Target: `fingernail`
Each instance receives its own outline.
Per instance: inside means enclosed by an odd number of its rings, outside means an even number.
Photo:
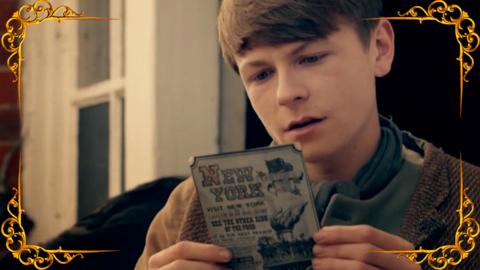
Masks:
[[[319,231],[315,234],[313,238],[314,238],[314,239],[317,243],[322,242],[322,239],[323,241],[325,235],[323,231],[324,230],[321,230]]]
[[[314,239],[316,243],[319,244],[325,243],[327,238],[328,234],[324,229],[320,229],[320,231],[318,231],[313,237],[313,241]]]
[[[230,261],[231,257],[231,253],[230,252],[226,250],[223,250],[219,252],[219,255],[221,259],[227,262]]]

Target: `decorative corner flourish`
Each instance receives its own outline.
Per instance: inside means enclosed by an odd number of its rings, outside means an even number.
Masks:
[[[467,259],[476,246],[475,240],[480,234],[480,224],[472,215],[475,209],[474,203],[467,195],[468,188],[463,188],[463,181],[462,160],[460,157],[460,206],[457,210],[459,217],[459,224],[456,230],[454,244],[446,245],[434,249],[426,250],[421,247],[416,250],[377,250],[372,252],[385,253],[393,253],[405,258],[414,263],[419,264],[428,263],[428,265],[434,269],[444,269],[448,266],[458,266],[462,261]]]
[[[394,20],[415,20],[422,24],[425,21],[435,21],[443,25],[454,26],[456,39],[459,46],[459,55],[456,59],[460,65],[460,119],[462,115],[464,83],[469,83],[467,76],[473,68],[475,63],[474,59],[471,54],[479,48],[480,44],[480,38],[479,34],[475,32],[476,25],[474,20],[470,17],[468,13],[462,9],[459,5],[454,4],[450,5],[443,0],[435,0],[426,8],[419,6],[414,6],[404,13],[398,12],[398,17],[390,17],[370,18],[367,20],[379,20],[383,19]]]

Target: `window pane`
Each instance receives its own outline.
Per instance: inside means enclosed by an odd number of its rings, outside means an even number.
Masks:
[[[79,55],[78,84],[79,88],[85,87],[101,81],[108,80],[110,76],[110,22],[108,21],[79,21]],[[110,0],[79,0],[79,8],[83,13],[89,16],[102,17],[110,17]]]
[[[78,219],[82,218],[101,206],[108,200],[109,184],[109,103],[103,103],[98,105],[86,107],[79,110],[79,130],[78,153]]]

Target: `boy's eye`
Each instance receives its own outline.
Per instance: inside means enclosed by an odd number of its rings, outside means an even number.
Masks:
[[[308,63],[306,64],[313,63],[314,63],[318,61],[319,59],[320,61],[321,56],[317,55],[313,55],[315,56],[310,56],[302,58],[299,63],[301,64]]]
[[[263,70],[265,71],[262,71],[258,73],[254,76],[254,80],[257,81],[262,81],[266,79],[270,76],[272,72],[268,70]]]

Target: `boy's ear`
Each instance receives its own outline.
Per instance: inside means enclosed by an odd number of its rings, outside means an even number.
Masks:
[[[390,22],[386,20],[380,20],[372,33],[372,37],[370,46],[374,53],[375,61],[375,77],[382,77],[390,72],[394,56],[395,51],[394,36],[394,32],[392,26]]]

